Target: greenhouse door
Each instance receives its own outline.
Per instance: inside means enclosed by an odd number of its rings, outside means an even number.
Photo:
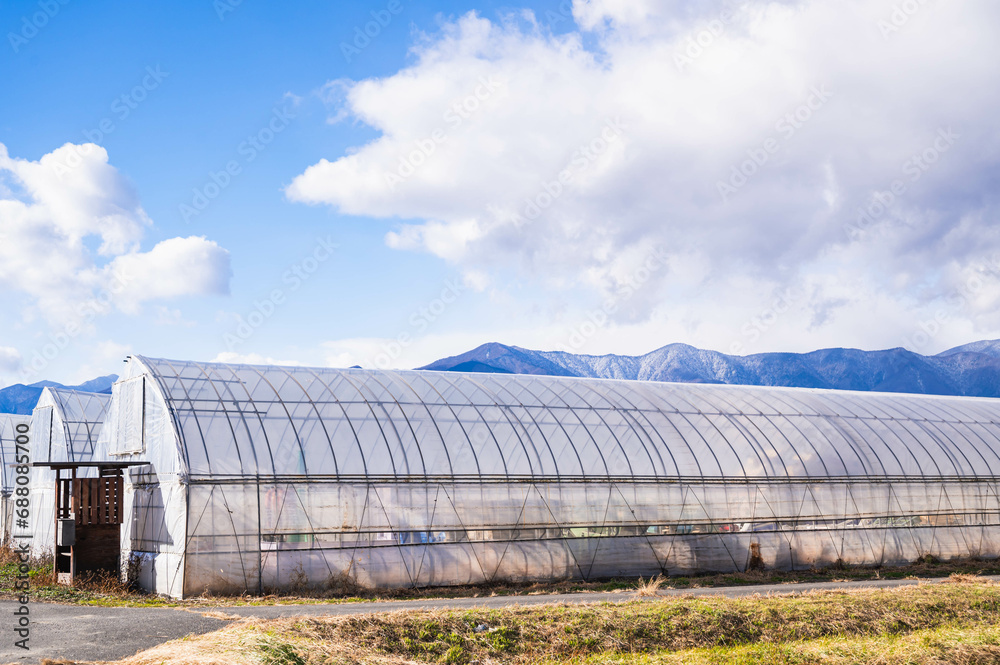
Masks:
[[[123,470],[136,463],[110,463],[41,463],[40,466],[48,466],[56,472],[55,503],[55,528],[54,575],[58,583],[70,584],[80,574],[104,571],[117,575],[120,570],[120,526],[122,522]],[[80,477],[83,469],[96,468],[97,474]]]

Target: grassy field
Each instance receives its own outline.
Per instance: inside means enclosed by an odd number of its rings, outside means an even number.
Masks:
[[[885,590],[810,593],[805,595],[732,599],[717,597],[676,597],[620,604],[552,605],[494,610],[390,612],[349,617],[242,621],[215,633],[168,643],[123,661],[129,665],[161,663],[213,663],[237,665],[317,665],[321,663],[650,663],[857,663],[878,665],[949,663],[975,664],[1000,663],[1000,585],[958,574],[947,584],[924,585]]]
[[[72,588],[52,582],[52,564],[47,562],[34,562],[31,571],[31,595],[35,600],[92,605],[190,607],[262,605],[278,603],[322,603],[477,597],[497,595],[531,595],[555,593],[634,591],[641,583],[636,577],[591,582],[571,581],[550,583],[520,584],[500,583],[475,586],[417,589],[364,589],[341,583],[318,589],[300,589],[294,593],[238,596],[202,596],[180,601],[130,588],[115,578],[103,576],[80,580]],[[943,562],[928,560],[903,567],[843,567],[798,571],[768,571],[665,578],[661,588],[682,589],[830,581],[917,578],[943,578],[952,575],[1000,575],[1000,560],[967,560]],[[0,598],[13,598],[17,566],[16,557],[8,550],[0,548]]]

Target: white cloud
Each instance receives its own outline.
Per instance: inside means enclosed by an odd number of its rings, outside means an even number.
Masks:
[[[180,309],[174,309],[160,305],[156,307],[156,314],[155,325],[160,326],[175,326],[192,327],[196,325],[195,321],[186,320],[183,315]]]
[[[901,20],[890,1],[851,0],[835,4],[813,0],[763,1],[721,4],[634,0],[575,2],[576,31],[555,36],[533,21],[492,22],[470,13],[415,47],[415,63],[388,77],[332,86],[343,94],[343,111],[382,133],[344,156],[332,155],[303,171],[286,190],[292,201],[331,205],[348,214],[402,221],[385,238],[396,249],[428,251],[464,269],[491,273],[491,285],[514,271],[549,289],[591,284],[603,297],[621,271],[621,258],[655,245],[668,247],[673,260],[646,297],[669,298],[673,312],[688,311],[687,337],[705,320],[737,332],[745,319],[706,297],[740,284],[739,301],[760,309],[776,289],[813,284],[802,304],[803,333],[851,320],[865,307],[889,303],[910,329],[954,291],[957,279],[1000,251],[997,178],[1000,173],[1000,138],[994,123],[1000,104],[1000,5],[983,0],[920,4],[918,12]],[[955,330],[1000,330],[989,288],[955,307]],[[888,190],[896,179],[906,186],[885,212],[874,216],[859,239],[846,231],[877,192]],[[868,331],[867,344],[890,338],[886,332]],[[838,294],[847,284],[864,287],[845,298]],[[730,181],[734,167],[754,174]],[[938,138],[950,129],[954,135],[947,147]],[[734,188],[723,200],[719,182]],[[699,280],[679,271],[693,265]],[[989,284],[998,283],[996,273],[982,274]]]
[[[106,312],[109,300],[125,311],[136,312],[142,302],[193,295],[228,293],[229,253],[204,238],[176,238],[163,241],[147,252],[140,252],[140,243],[151,222],[130,182],[109,164],[106,149],[93,144],[67,144],[35,161],[11,158],[5,146],[0,143],[0,284],[3,288],[28,295],[27,318],[39,316],[56,325],[85,319],[80,307]]]
[[[230,263],[229,253],[214,242],[201,237],[167,239],[154,246],[149,252],[128,254],[117,257],[109,266],[109,272],[119,275],[124,288],[116,296],[115,301],[123,311],[136,312],[140,304],[148,300],[170,299],[184,296],[205,295],[225,295],[229,293]]]
[[[11,374],[15,372],[21,367],[22,361],[22,357],[20,353],[17,349],[10,347],[0,347],[0,374]]]
[[[236,352],[220,352],[211,362],[238,364],[261,365],[273,365],[300,366],[305,363],[294,360],[280,360],[269,356],[256,353],[241,354]]]

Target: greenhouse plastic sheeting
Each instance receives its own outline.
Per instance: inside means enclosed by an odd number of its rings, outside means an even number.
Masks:
[[[30,416],[10,414],[0,414],[0,466],[0,512],[0,542],[6,543],[15,531],[13,527],[14,492],[16,485],[16,470],[14,466],[17,457],[16,440],[19,433],[18,426],[28,426],[30,428]],[[27,530],[19,529],[18,534]],[[30,441],[30,430],[27,435]]]
[[[150,463],[131,472],[122,549],[137,556],[145,586],[171,595],[284,589],[300,584],[406,586],[704,571],[743,570],[759,547],[764,565],[791,569],[837,562],[874,564],[910,561],[928,554],[942,558],[1000,555],[1000,401],[986,399],[584,379],[545,376],[269,367],[132,358],[116,390],[105,430],[109,453],[124,460]]]
[[[32,462],[88,462],[105,460],[108,454],[98,446],[99,436],[111,399],[111,395],[85,392],[48,387],[44,389],[32,414]],[[31,496],[32,552],[36,555],[53,554],[54,548],[55,471],[44,467],[31,468]],[[96,475],[96,469],[80,469],[78,476]]]

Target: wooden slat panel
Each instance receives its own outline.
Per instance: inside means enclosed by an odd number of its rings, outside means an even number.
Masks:
[[[122,518],[123,478],[119,476],[107,477],[73,479],[72,484],[72,505],[67,507],[75,514],[77,525],[109,525],[121,524]]]

